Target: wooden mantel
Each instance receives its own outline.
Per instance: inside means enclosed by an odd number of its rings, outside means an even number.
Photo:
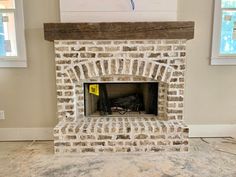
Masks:
[[[120,40],[127,40],[150,39],[193,39],[194,35],[194,22],[190,21],[177,21],[173,22],[127,22],[105,23],[44,23],[44,33],[45,39],[49,41],[60,40]]]

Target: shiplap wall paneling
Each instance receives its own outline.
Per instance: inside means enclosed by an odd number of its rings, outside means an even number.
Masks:
[[[131,21],[169,21],[177,19],[177,0],[134,0],[135,4],[135,9],[133,12],[130,0],[60,0],[61,22],[108,22]]]

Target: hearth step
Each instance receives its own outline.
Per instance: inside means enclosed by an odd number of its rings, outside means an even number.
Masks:
[[[55,148],[55,153],[68,153],[75,152],[79,153],[98,152],[149,152],[172,151],[188,151],[188,138],[189,130],[183,121],[173,120],[165,121],[161,121],[154,117],[132,117],[128,118],[114,117],[88,117],[75,122],[61,122],[54,128]]]

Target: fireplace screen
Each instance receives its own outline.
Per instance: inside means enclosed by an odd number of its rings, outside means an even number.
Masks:
[[[154,115],[158,115],[158,82],[151,82],[149,83],[145,82],[143,83],[85,83],[84,86],[85,94],[84,92],[85,98],[85,116],[134,116],[146,114]]]

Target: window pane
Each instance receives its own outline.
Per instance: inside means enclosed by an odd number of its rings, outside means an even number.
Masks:
[[[221,7],[224,8],[236,8],[236,0],[221,0]]]
[[[14,13],[0,13],[0,57],[11,56],[17,56],[16,38],[14,18]]]
[[[221,39],[220,54],[236,54],[236,11],[234,11],[224,10],[222,13],[222,20],[221,35]]]
[[[15,7],[15,0],[0,0],[0,9],[14,9]]]

